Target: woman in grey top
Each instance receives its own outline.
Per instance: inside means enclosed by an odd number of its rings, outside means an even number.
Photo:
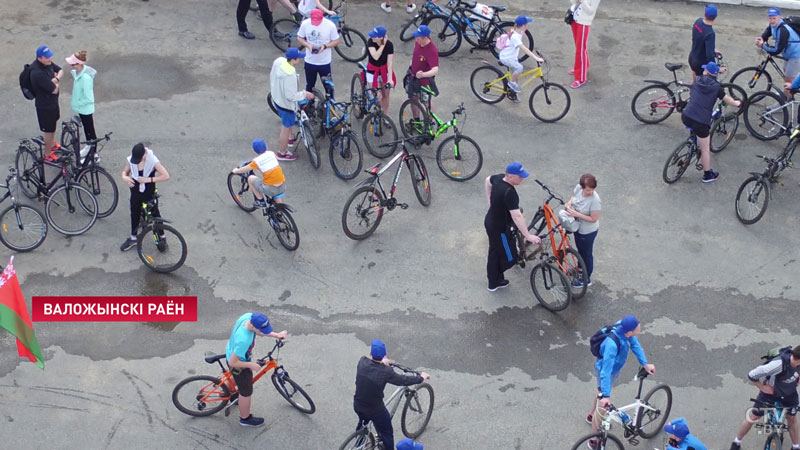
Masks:
[[[601,207],[601,201],[599,196],[595,191],[597,184],[596,178],[591,174],[585,174],[580,177],[579,184],[575,187],[573,195],[566,205],[566,212],[580,222],[575,235],[575,241],[577,249],[585,263],[587,271],[588,287],[592,284],[591,277],[593,270],[593,245],[599,229],[599,218]],[[574,281],[575,287],[581,287],[582,281],[578,279]]]

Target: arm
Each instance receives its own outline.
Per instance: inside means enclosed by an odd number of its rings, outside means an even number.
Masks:
[[[515,209],[510,211],[511,216],[513,221],[519,231],[525,238],[527,240],[535,244],[541,243],[541,239],[528,231],[523,214],[519,209]]]
[[[393,73],[393,54],[389,54],[388,56],[387,54],[387,80],[385,80],[385,83],[392,83],[393,81],[392,75]]]
[[[789,37],[789,33],[782,24],[778,31],[778,36],[776,42],[774,46],[769,46],[764,39],[764,41],[761,48],[771,55],[778,55],[784,51],[786,47]]]
[[[417,78],[430,78],[435,77],[438,73],[439,67],[438,65],[433,67],[429,70],[424,72],[420,70],[417,74]]]
[[[286,98],[291,101],[296,102],[302,101],[304,99],[308,98],[306,91],[302,90],[298,90],[296,78],[292,77],[286,77],[282,79],[282,84],[281,88]]]
[[[591,211],[590,215],[586,215],[579,212],[573,209],[572,209],[571,205],[567,208],[567,212],[574,217],[588,223],[594,223],[598,221],[600,212],[599,210]]]
[[[328,9],[324,6],[323,5],[320,0],[316,0],[316,7],[321,10],[322,10],[324,14],[332,16],[336,15],[338,14],[334,11]]]
[[[342,40],[340,37],[328,43],[323,45],[323,50],[326,49],[331,49],[339,45],[342,41]]]
[[[258,372],[261,368],[259,364],[255,362],[250,362],[242,361],[236,353],[232,353],[231,358],[228,363],[231,368],[240,369],[250,369],[254,372]]]
[[[715,43],[715,34],[713,34],[709,37],[705,39],[705,53],[707,61],[705,62],[714,61],[715,59],[716,52]]]
[[[732,97],[731,96],[726,94],[723,99],[727,105],[738,107],[741,106],[741,100],[737,100]]]
[[[600,379],[599,381],[601,393],[606,397],[611,397],[611,376],[613,369],[615,360],[619,349],[613,339],[607,338],[602,345],[603,349],[603,355],[600,364]]]
[[[487,199],[487,203],[490,207],[491,205],[491,199],[492,185],[490,179],[490,177],[486,177],[485,182],[485,190]]]
[[[246,173],[252,170],[256,170],[257,166],[254,167],[254,164],[251,160],[251,162],[240,167],[234,168],[231,172],[235,174],[241,174]]]
[[[800,89],[800,73],[793,81],[790,86],[792,90],[795,90]]]
[[[408,386],[422,383],[425,379],[421,376],[413,375],[402,375],[389,368],[391,372],[387,380],[388,383],[399,386]]]
[[[647,366],[648,364],[644,351],[639,342],[637,337],[635,336],[629,339],[631,350],[637,358],[638,362],[643,366]]]
[[[85,76],[86,80],[83,84],[83,88],[84,94],[87,100],[87,104],[94,104],[95,100],[94,101],[93,88],[93,80],[90,76],[86,78]]]
[[[769,378],[779,374],[783,368],[782,360],[779,357],[767,363],[759,366],[752,370],[748,374],[748,379],[757,386],[760,391],[770,395],[774,392],[774,388],[768,384]]]
[[[154,168],[156,169],[157,176],[153,177],[150,177],[148,182],[164,182],[169,180],[170,176],[168,172],[160,162],[155,164]]]
[[[378,48],[375,48],[371,46],[368,46],[368,50],[372,58],[376,60],[381,56],[385,48],[385,41],[382,42],[384,43],[379,44]]]
[[[126,163],[123,170],[121,174],[122,179],[124,180],[129,188],[131,188],[135,186],[135,182],[131,176],[130,177],[131,172],[130,169],[130,165],[126,160]]]
[[[282,340],[286,338],[288,334],[288,330],[284,330],[280,332],[274,332],[276,331],[271,332],[265,336]]]

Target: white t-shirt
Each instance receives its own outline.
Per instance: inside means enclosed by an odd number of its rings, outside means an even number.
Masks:
[[[308,17],[310,16],[310,12],[316,8],[316,0],[299,0],[297,7],[298,10],[303,16]]]
[[[298,36],[304,39],[311,45],[315,47],[320,47],[331,42],[339,39],[340,37],[335,24],[331,20],[325,19],[317,26],[311,25],[311,18],[304,20],[301,24],[298,32]],[[326,65],[331,63],[332,57],[331,52],[333,51],[329,48],[314,55],[310,49],[306,49],[305,63],[316,65]]]
[[[518,59],[519,50],[522,43],[522,37],[520,33],[513,31],[507,42],[507,47],[500,51],[499,56],[499,60],[505,60],[509,59],[514,60]]]
[[[580,183],[574,188],[573,195],[573,209],[590,217],[592,211],[601,211],[601,200],[596,191],[590,197],[584,197]],[[599,228],[599,221],[592,223],[577,219],[575,220],[579,220],[579,227],[576,233],[583,234],[588,234],[598,230]]]

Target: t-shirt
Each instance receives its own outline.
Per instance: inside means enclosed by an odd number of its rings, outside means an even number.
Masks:
[[[513,59],[517,59],[522,41],[522,35],[514,30],[508,39],[506,48],[500,51],[498,56],[500,60]]]
[[[299,0],[297,5],[297,9],[304,17],[309,17],[311,12],[316,8],[316,0]]]
[[[712,25],[705,24],[703,18],[699,18],[694,23],[692,31],[692,45],[688,60],[695,65],[702,65],[715,60],[715,34]]]
[[[494,232],[503,232],[513,222],[509,211],[519,209],[519,198],[514,186],[503,180],[505,174],[498,174],[490,177],[490,183],[492,187],[490,197],[490,205],[485,218],[484,224],[487,231]]]
[[[415,74],[419,71],[427,72],[434,67],[439,67],[439,57],[437,48],[432,41],[424,47],[415,42],[411,65],[412,72]],[[419,80],[421,86],[426,86],[430,84],[430,78],[421,78]]]
[[[322,22],[317,26],[311,25],[311,18],[303,20],[298,31],[298,36],[304,39],[311,45],[318,48],[340,38],[336,25],[330,20],[323,18]],[[328,48],[316,54],[312,53],[310,49],[306,49],[305,63],[313,65],[326,65],[331,63],[332,57],[332,49]]]
[[[262,173],[263,179],[263,184],[269,186],[278,186],[285,182],[285,177],[274,152],[270,151],[266,151],[255,158],[249,163],[249,167]]]
[[[59,93],[52,93],[55,88],[55,84],[52,81],[56,73],[62,69],[53,62],[48,67],[36,60],[31,65],[31,70],[30,74],[32,90],[35,95],[35,107],[43,109],[57,109],[59,105],[58,101]]]
[[[226,348],[226,359],[230,361],[232,354],[236,354],[241,361],[249,362],[251,358],[255,340],[255,333],[248,330],[245,326],[245,322],[251,319],[253,313],[246,313],[238,318],[233,327],[231,335]]]
[[[576,211],[589,216],[592,211],[601,211],[601,200],[596,191],[590,197],[584,197],[580,183],[575,188],[573,194],[573,207]],[[579,227],[576,233],[583,234],[589,234],[599,229],[599,220],[593,223],[587,222],[576,218],[579,222]]]
[[[388,59],[388,55],[392,54],[394,53],[393,44],[392,42],[387,40],[386,44],[381,55],[377,60],[372,58],[372,54],[368,53],[368,62],[375,66],[383,66],[387,64]],[[378,49],[379,47],[378,43],[371,40],[368,45],[369,48]]]

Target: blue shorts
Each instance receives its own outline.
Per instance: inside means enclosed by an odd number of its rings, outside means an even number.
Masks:
[[[289,128],[293,127],[296,123],[296,116],[294,112],[287,110],[275,105],[279,115],[283,127]]]

